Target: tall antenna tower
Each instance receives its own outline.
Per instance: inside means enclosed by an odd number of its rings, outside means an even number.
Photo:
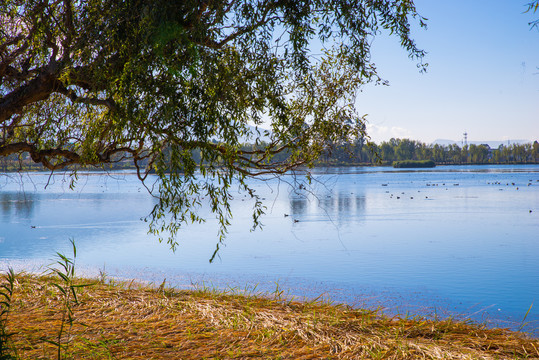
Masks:
[[[468,145],[467,144],[467,137],[468,133],[466,131],[463,133],[464,137],[464,146]]]

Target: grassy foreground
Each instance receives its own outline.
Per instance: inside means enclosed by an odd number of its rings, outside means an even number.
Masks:
[[[187,291],[153,287],[132,283],[106,283],[102,281],[75,279],[68,289],[76,290],[76,303],[71,292],[62,292],[55,277],[41,277],[19,274],[16,278],[7,316],[3,321],[6,331],[14,333],[9,338],[8,344],[12,358],[29,359],[58,359],[58,343],[61,347],[61,358],[86,359],[240,359],[253,358],[276,359],[539,359],[539,341],[526,338],[521,334],[451,321],[430,321],[418,319],[388,318],[375,311],[360,310],[321,302],[297,302],[281,298],[279,293],[268,296],[226,293],[203,289]],[[90,282],[94,284],[86,287],[76,287]]]

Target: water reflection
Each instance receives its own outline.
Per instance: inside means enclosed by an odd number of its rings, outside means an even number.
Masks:
[[[319,219],[325,217],[340,222],[341,220],[348,221],[348,219],[353,218],[356,220],[362,220],[366,214],[367,208],[367,196],[363,194],[346,191],[341,191],[341,189],[331,189],[319,195],[307,194],[294,194],[289,197],[291,215],[298,217],[315,217]]]
[[[294,196],[290,198],[290,204],[291,214],[294,215],[302,215],[306,213],[306,211],[308,203],[308,199],[304,197],[303,197]]]
[[[22,218],[27,219],[32,217],[37,203],[36,195],[32,193],[18,192],[0,192],[0,213],[2,221],[7,223],[13,218],[21,219]]]

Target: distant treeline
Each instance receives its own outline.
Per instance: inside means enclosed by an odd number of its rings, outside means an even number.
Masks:
[[[368,144],[362,141],[358,141],[352,146],[334,146],[320,161],[320,165],[345,165],[376,164],[391,165],[394,161],[415,160],[432,160],[438,165],[469,164],[520,164],[539,163],[539,141],[534,141],[533,143],[521,144],[501,145],[497,148],[491,148],[486,144],[477,145],[473,144],[465,145],[461,147],[456,144],[445,146],[437,144],[427,144],[414,140],[393,138],[380,144]]]
[[[24,171],[50,171],[40,164],[33,162],[28,153],[23,153],[21,154],[14,154],[0,158],[0,173]],[[114,163],[101,165],[99,168],[93,167],[88,167],[88,170],[106,170],[108,171],[113,170],[134,169],[131,159],[126,159]],[[125,154],[126,158],[129,155]],[[74,169],[70,167],[69,169]]]
[[[368,143],[361,140],[350,146],[335,145],[321,157],[316,165],[323,166],[381,165],[391,165],[395,162],[411,160],[421,161],[426,160],[432,160],[437,165],[480,164],[532,164],[539,163],[539,142],[521,144],[501,145],[497,148],[493,149],[486,144],[477,145],[473,144],[461,146],[454,144],[445,146],[437,144],[428,145],[419,141],[393,138],[380,144]],[[33,163],[27,154],[21,154],[0,158],[0,172],[17,171],[46,170],[40,165]],[[104,170],[127,169],[134,168],[131,159],[126,159],[104,166]],[[192,150],[193,160],[198,163],[201,159],[200,151]],[[273,161],[281,161],[289,155],[285,152],[276,155]],[[246,144],[244,148],[248,150],[255,146]]]

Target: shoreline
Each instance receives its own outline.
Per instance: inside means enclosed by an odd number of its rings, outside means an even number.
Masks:
[[[150,287],[155,287],[165,283],[166,287],[175,291],[189,291],[199,288],[210,289],[215,292],[223,292],[271,294],[279,292],[282,298],[292,301],[307,302],[317,299],[339,306],[376,311],[389,317],[400,316],[404,314],[429,320],[440,319],[452,319],[456,321],[477,324],[487,329],[499,328],[514,332],[519,329],[530,336],[539,339],[539,319],[535,314],[535,308],[527,315],[528,308],[524,308],[515,313],[500,313],[496,311],[496,304],[482,303],[473,303],[447,298],[433,290],[391,286],[377,287],[370,285],[354,287],[345,282],[317,281],[295,276],[284,278],[252,274],[248,275],[229,273],[201,273],[194,271],[186,272],[164,271],[163,269],[147,267],[139,268],[131,266],[125,267],[101,267],[78,263],[76,276],[83,279],[107,279],[112,283],[134,283]],[[0,275],[10,268],[18,272],[39,278],[47,273],[51,263],[1,260]]]
[[[43,358],[53,356],[57,347],[42,339],[56,339],[65,347],[64,354],[77,358],[127,358],[136,359],[159,358],[243,358],[252,357],[275,358],[346,358],[415,359],[460,358],[539,359],[539,340],[527,337],[523,334],[500,329],[487,329],[480,325],[449,320],[430,320],[417,316],[400,316],[388,317],[376,310],[355,309],[344,305],[335,305],[319,299],[311,301],[296,301],[283,298],[281,292],[266,294],[255,292],[241,294],[205,288],[178,290],[167,288],[165,284],[159,286],[102,279],[73,279],[75,286],[92,282],[91,286],[77,288],[78,303],[71,305],[73,323],[58,337],[62,314],[65,310],[64,296],[51,284],[60,282],[58,278],[29,276],[18,277],[7,322],[7,329],[16,333],[10,341],[21,358]]]

